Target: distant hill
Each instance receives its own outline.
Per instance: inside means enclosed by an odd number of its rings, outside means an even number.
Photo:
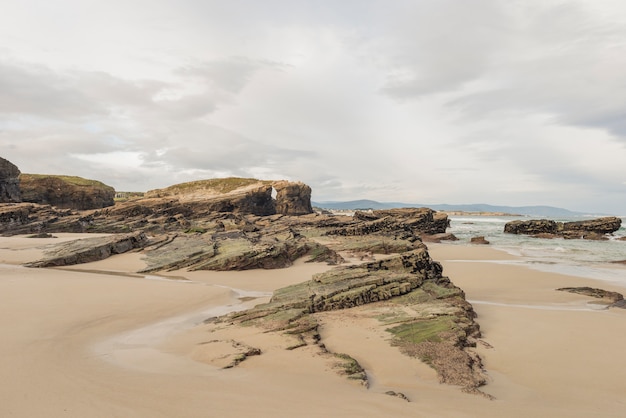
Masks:
[[[485,204],[460,204],[456,205],[450,204],[418,204],[394,202],[379,202],[371,200],[342,201],[312,202],[313,206],[326,209],[337,210],[355,210],[378,209],[387,209],[403,207],[426,207],[440,211],[488,212],[500,212],[535,217],[573,217],[586,215],[585,213],[572,211],[566,209],[548,206],[500,206]]]

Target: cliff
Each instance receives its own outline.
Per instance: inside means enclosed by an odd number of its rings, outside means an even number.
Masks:
[[[21,174],[20,179],[20,188],[22,196],[24,202],[52,205],[58,208],[83,210],[96,209],[114,205],[115,190],[111,187],[104,184],[98,181],[85,179],[80,177],[72,176],[28,174]]]
[[[21,202],[21,197],[19,183],[20,171],[17,166],[16,166],[7,160],[0,157],[0,203]]]
[[[276,214],[291,215],[302,215],[312,213],[311,200],[311,190],[309,186],[299,182],[260,180],[255,179],[230,177],[230,178],[203,180],[179,184],[163,189],[151,190],[145,194],[145,198],[169,198],[194,207],[194,212],[221,212],[242,213],[263,216]]]

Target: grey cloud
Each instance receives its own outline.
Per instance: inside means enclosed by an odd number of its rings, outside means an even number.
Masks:
[[[157,97],[160,93],[184,88],[185,79],[180,84],[151,80],[125,80],[103,72],[78,71],[56,72],[38,65],[20,66],[0,62],[0,114],[27,115],[59,121],[68,121],[77,117],[85,119],[97,119],[116,118],[120,113],[126,116],[132,115],[138,118],[157,119],[169,118],[182,120],[198,118],[214,112],[218,103],[231,100],[220,93],[210,90],[205,92],[179,95],[175,98],[159,100]],[[249,70],[233,71],[236,66],[215,68],[207,72],[206,77],[213,77],[225,89],[231,89],[244,84]],[[193,72],[181,73],[190,77],[194,76]]]
[[[148,108],[148,112],[143,113],[148,116],[153,114],[159,118],[178,120],[183,120],[200,118],[215,111],[219,102],[209,95],[205,94],[195,94],[186,96],[173,100],[162,100],[153,108]]]
[[[244,175],[249,173],[249,169],[259,166],[268,167],[278,167],[299,158],[308,158],[313,155],[307,152],[278,147],[260,143],[237,133],[215,126],[196,123],[188,126],[171,135],[167,140],[170,145],[162,151],[145,154],[143,158],[147,165],[153,164],[166,166],[174,170],[186,170],[191,169],[218,172],[227,172],[231,175]]]
[[[492,113],[512,112],[520,114],[537,113],[552,115],[563,124],[605,129],[616,136],[626,139],[626,74],[621,69],[626,67],[626,30],[621,26],[594,21],[575,4],[568,4],[546,9],[529,22],[529,26],[523,35],[527,42],[531,42],[532,51],[513,50],[501,67],[490,74],[497,87],[459,96],[448,103],[475,117]]]
[[[452,93],[449,105],[466,113],[472,118],[488,117],[489,113],[515,112],[520,114],[541,113],[554,116],[563,124],[605,129],[618,137],[626,138],[626,73],[620,69],[626,68],[626,30],[623,25],[600,19],[586,9],[584,2],[543,3],[536,7],[524,7],[520,4],[482,1],[478,5],[473,2],[446,1],[435,4],[427,2],[414,6],[409,14],[404,14],[405,23],[390,32],[392,37],[382,44],[387,50],[383,53],[389,65],[388,78],[381,91],[396,99],[409,99],[437,93]]]
[[[271,62],[254,60],[244,57],[232,57],[228,59],[211,61],[181,68],[176,72],[183,76],[196,78],[220,90],[235,94],[240,92],[258,70],[269,67],[280,68],[280,64]]]
[[[116,135],[112,132],[105,131],[97,133],[90,132],[84,129],[79,125],[58,125],[53,128],[44,123],[41,127],[32,126],[25,130],[4,131],[0,136],[0,142],[2,148],[9,147],[27,158],[39,158],[44,159],[53,155],[84,154],[113,152],[119,150],[125,145],[119,141],[113,140]]]
[[[154,106],[153,97],[161,91],[172,87],[173,84],[155,80],[135,80],[131,81],[122,79],[103,72],[73,71],[66,76],[69,78],[75,80],[75,88],[83,92],[88,97],[95,101],[97,100],[112,106],[124,106],[147,107]]]
[[[68,117],[83,116],[87,114],[104,114],[107,110],[99,103],[94,101],[74,86],[72,80],[59,75],[44,67],[32,65],[25,67],[0,62],[0,113],[11,114],[33,114],[48,117],[56,117],[63,116]]]
[[[388,66],[388,78],[381,91],[392,97],[403,99],[417,97],[424,95],[457,90],[467,83],[480,78],[492,64],[501,48],[508,43],[507,25],[510,19],[506,10],[500,2],[488,0],[465,2],[450,0],[403,4],[403,10],[396,10],[395,19],[388,23],[388,38],[380,42],[376,52],[384,56]]]

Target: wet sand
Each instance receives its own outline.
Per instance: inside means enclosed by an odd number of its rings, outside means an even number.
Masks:
[[[624,416],[626,384],[622,376],[626,366],[626,309],[594,310],[588,303],[589,297],[554,291],[557,287],[585,285],[626,292],[613,284],[531,270],[519,265],[497,263],[515,258],[490,248],[429,244],[432,257],[444,264],[444,273],[466,292],[467,298],[473,302],[484,335],[476,350],[482,355],[490,380],[484,391],[496,397],[494,401],[461,392],[458,388],[439,384],[431,368],[401,354],[387,343],[390,336],[348,310],[321,317],[324,344],[333,351],[349,353],[364,365],[372,382],[368,389],[338,375],[324,357],[310,347],[286,351],[289,340],[250,327],[220,330],[221,343],[202,321],[212,315],[266,301],[273,289],[310,278],[313,273],[328,269],[327,265],[298,263],[291,268],[271,271],[167,273],[176,280],[132,274],[144,265],[138,252],[66,269],[25,269],[18,264],[36,259],[53,239],[0,238],[0,376],[0,417],[212,417],[271,416],[420,417]],[[225,337],[263,349],[260,356],[251,357],[233,369],[219,368],[231,348],[223,343]],[[389,389],[405,393],[411,402],[383,394]],[[60,239],[76,239],[74,235],[62,234]]]

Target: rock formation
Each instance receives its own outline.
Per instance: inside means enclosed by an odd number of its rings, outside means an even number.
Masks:
[[[309,214],[313,212],[311,204],[311,189],[308,185],[298,182],[277,181],[272,183],[272,187],[276,190],[276,194],[275,203],[276,213],[287,215],[300,215]]]
[[[559,237],[571,239],[581,238],[588,239],[607,239],[605,235],[617,231],[621,226],[621,219],[616,217],[604,217],[602,218],[572,222],[558,222],[546,219],[522,221],[518,220],[506,223],[504,229],[504,233],[519,234],[523,234],[546,238],[550,238]]]
[[[366,212],[356,211],[353,217],[353,222],[343,227],[332,230],[327,234],[332,235],[352,236],[365,235],[376,233],[395,232],[407,237],[422,234],[437,234],[444,233],[449,225],[449,220],[446,214],[426,208],[400,208],[402,209],[379,210],[374,210],[370,212]]]
[[[518,220],[507,222],[504,227],[504,233],[517,234],[533,235],[542,234],[556,234],[558,231],[558,226],[556,221],[544,219],[532,220],[524,221]]]
[[[250,310],[213,320],[219,326],[257,325],[273,332],[285,333],[294,341],[289,350],[304,346],[313,347],[332,361],[347,378],[367,381],[367,373],[349,353],[329,353],[318,331],[319,315],[351,308],[354,315],[377,320],[382,332],[387,330],[393,344],[404,354],[422,359],[435,369],[443,382],[461,386],[474,393],[485,381],[480,359],[471,349],[480,333],[472,307],[465,299],[463,292],[442,275],[442,266],[431,259],[420,237],[424,234],[443,234],[449,223],[448,216],[425,208],[359,212],[354,216],[338,216],[310,213],[310,188],[299,183],[262,182],[248,179],[231,179],[224,181],[184,185],[152,192],[147,196],[98,210],[81,211],[31,203],[12,204],[0,208],[0,232],[7,234],[93,231],[118,233],[107,237],[83,239],[50,247],[43,258],[27,265],[31,267],[61,266],[92,261],[127,251],[141,250],[148,267],[141,273],[180,269],[197,270],[237,270],[287,267],[299,257],[340,266],[347,258],[359,258],[366,263],[336,267],[304,283],[277,290],[269,303]],[[250,355],[263,355],[260,351],[240,342],[215,340],[211,344],[228,346],[233,353],[225,367],[233,367]],[[277,191],[275,200],[271,199],[272,187]],[[386,254],[385,259],[377,260],[377,254]]]
[[[275,207],[271,196],[272,192],[272,186],[263,181],[254,179],[236,178],[224,178],[198,181],[180,184],[163,189],[151,190],[145,194],[145,198],[168,198],[173,201],[189,206],[198,215],[214,212],[222,212],[252,214],[262,216],[275,214]]]
[[[107,258],[112,255],[124,253],[137,248],[141,248],[149,243],[148,239],[143,232],[134,232],[136,233],[82,239],[63,243],[47,251],[45,258],[25,265],[27,267],[50,267],[80,264],[101,260]]]
[[[29,216],[33,205],[27,204],[13,204],[11,205],[6,205],[0,206],[0,232],[9,234],[15,230],[21,231],[24,226],[29,224],[31,220]],[[29,227],[27,232],[32,232]]]
[[[170,198],[193,207],[195,213],[222,212],[249,214],[264,216],[276,214],[293,215],[301,215],[313,213],[310,200],[311,190],[309,186],[299,182],[277,181],[269,181],[245,178],[238,178],[215,179],[198,181],[176,185],[163,189],[153,190],[146,193],[145,198]],[[271,197],[274,190],[276,191],[276,198]]]
[[[20,187],[23,201],[28,202],[54,206],[58,208],[82,210],[97,209],[114,205],[115,190],[111,187],[97,181],[74,176],[41,175],[29,174],[22,174],[20,177]]]
[[[589,238],[586,236],[590,233],[602,235],[612,233],[620,229],[622,221],[619,217],[604,217],[602,218],[572,222],[565,222],[563,225],[563,234],[570,238]]]
[[[21,196],[19,184],[20,171],[17,166],[5,159],[0,157],[0,203],[21,202]]]
[[[564,291],[589,296],[599,299],[601,300],[595,304],[602,305],[607,308],[612,307],[626,308],[626,302],[623,295],[620,293],[597,288],[585,287],[566,287],[555,289],[558,291]]]
[[[484,236],[478,236],[470,238],[470,242],[472,244],[474,244],[487,245],[491,243],[487,240],[486,240]]]
[[[479,357],[467,348],[475,345],[475,338],[480,336],[478,325],[474,321],[475,314],[470,304],[465,300],[463,292],[442,275],[441,265],[431,260],[425,246],[416,249],[382,261],[376,261],[354,266],[339,267],[315,276],[309,281],[277,290],[269,303],[257,306],[253,309],[219,318],[217,322],[256,326],[264,328],[269,332],[285,333],[297,340],[291,349],[306,345],[320,346],[322,353],[326,351],[318,331],[319,322],[315,313],[362,307],[350,314],[378,320],[379,326],[389,332],[393,342],[403,353],[419,358],[431,365],[438,373],[442,382],[462,386],[466,391],[475,392],[486,382]],[[350,366],[350,377],[365,380],[368,374],[349,355],[342,354]]]

